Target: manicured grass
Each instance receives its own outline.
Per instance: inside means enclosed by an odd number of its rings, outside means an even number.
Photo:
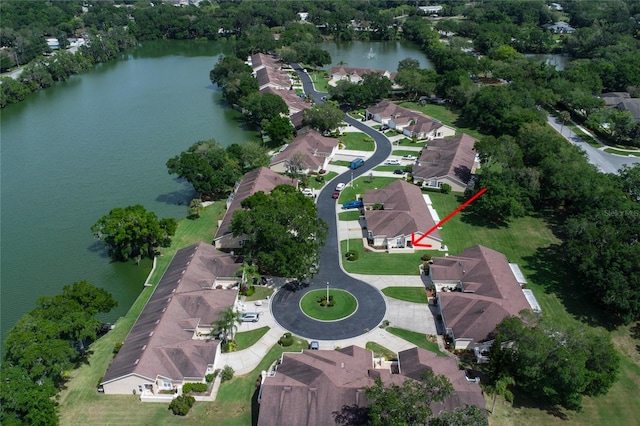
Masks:
[[[392,327],[387,327],[386,329],[388,332],[414,344],[419,347],[430,351],[435,353],[439,356],[447,357],[448,355],[440,351],[437,343],[427,341],[425,334],[411,331],[404,329]]]
[[[323,76],[328,72],[321,70],[319,71],[310,72],[309,74],[314,85],[316,91],[321,92],[328,92],[328,80]]]
[[[407,287],[400,286],[396,287],[387,287],[381,290],[386,296],[405,301],[415,303],[428,303],[426,291],[425,287]]]
[[[323,182],[318,182],[315,178],[315,176],[310,177],[309,182],[309,187],[315,189],[320,189],[324,187],[327,183],[328,182],[336,176],[339,174],[336,172],[331,171],[326,173],[321,176],[325,177]]]
[[[340,166],[348,167],[350,166],[350,162],[349,161],[337,160],[335,161],[331,161],[330,164]]]
[[[352,211],[350,211],[342,212],[338,214],[338,219],[341,221],[352,221],[359,220],[360,216],[360,212],[356,210]]]
[[[342,319],[352,314],[357,308],[357,301],[354,296],[346,291],[333,289],[329,289],[329,295],[335,305],[330,307],[320,305],[319,301],[321,297],[326,297],[326,289],[311,291],[302,297],[300,304],[301,309],[306,315],[319,320],[329,321]]]
[[[397,358],[397,354],[385,347],[375,342],[366,342],[365,348],[373,352],[375,357],[383,357],[388,360],[392,359]]]
[[[273,289],[263,286],[257,285],[255,286],[254,287],[254,292],[251,296],[247,296],[245,300],[248,301],[253,301],[262,300],[266,299],[267,296],[271,296],[273,293]]]
[[[465,133],[477,139],[481,138],[483,136],[477,129],[469,127],[466,123],[461,123],[459,119],[459,115],[444,105],[440,105],[430,104],[422,105],[412,102],[404,102],[399,104],[401,106],[422,112],[427,115],[438,120],[448,126],[456,128],[456,134]]]
[[[566,127],[568,127],[577,135],[586,142],[586,143],[595,148],[599,148],[603,146],[603,145],[596,140],[591,136],[587,134],[583,131],[577,126],[573,124],[567,124]]]
[[[376,171],[385,171],[392,172],[397,169],[404,169],[404,166],[400,165],[401,166],[395,165],[384,165],[373,168]]]
[[[354,187],[348,186],[344,188],[339,199],[340,204],[348,201],[356,199],[356,194],[363,194],[365,190],[383,188],[387,186],[390,183],[396,180],[396,178],[390,177],[372,177],[367,176],[358,178],[354,182]]]
[[[348,132],[338,138],[347,147],[345,148],[349,150],[370,151],[374,151],[376,146],[372,138],[364,133],[358,132]]]
[[[392,153],[392,155],[400,156],[404,156],[411,155],[415,157],[417,157],[418,151],[412,150],[393,150]]]
[[[419,147],[423,147],[425,143],[425,141],[418,141],[414,143],[413,140],[408,138],[405,138],[398,141],[393,142],[393,145],[406,146]]]
[[[630,156],[628,155],[640,157],[640,152],[634,152],[624,151],[613,148],[605,148],[604,151],[608,153],[613,154],[624,156]]]
[[[234,339],[237,344],[237,349],[238,351],[249,348],[254,344],[269,331],[270,327],[266,326],[254,330],[243,332],[239,332],[235,334]]]
[[[362,239],[349,239],[349,249],[357,251],[359,256],[357,261],[347,261],[343,258],[343,266],[346,271],[352,273],[382,275],[420,275],[418,267],[422,262],[421,258],[425,253],[429,253],[433,257],[444,256],[444,252],[421,250],[413,253],[391,254],[384,252],[363,252],[363,244]],[[346,253],[347,249],[347,241],[342,239],[341,244],[342,253]]]

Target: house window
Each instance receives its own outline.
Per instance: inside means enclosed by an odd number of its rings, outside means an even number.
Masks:
[[[172,388],[172,384],[170,380],[163,379],[162,382],[162,388],[165,389],[170,389]]]
[[[404,239],[401,237],[400,237],[396,239],[396,247],[403,247]]]
[[[442,187],[442,182],[437,182],[437,187],[440,188]]]

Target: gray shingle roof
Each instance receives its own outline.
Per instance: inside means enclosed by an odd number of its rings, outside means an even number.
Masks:
[[[365,191],[362,197],[364,205],[372,205],[378,203],[383,204],[384,210],[365,210],[365,215],[368,230],[375,236],[386,236],[390,238],[402,235],[409,235],[416,232],[425,232],[433,227],[435,223],[424,200],[421,190],[416,186],[401,180],[396,180],[384,188]],[[430,234],[437,239],[442,239],[437,229]]]
[[[443,139],[435,139],[429,142],[421,154],[413,168],[413,176],[422,179],[427,180],[433,178],[441,178],[447,176],[458,181],[463,185],[469,182],[475,159],[475,154],[474,147],[476,140],[470,136],[465,134],[460,134],[451,138]]]
[[[517,316],[519,312],[530,307],[513,273],[505,256],[501,253],[483,246],[479,245],[467,249],[459,255],[433,259],[433,263],[430,267],[430,273],[434,282],[443,281],[460,281],[464,292],[439,292],[439,300],[443,318],[447,327],[453,330],[455,338],[471,338],[478,343],[491,338],[497,324],[507,316]]]
[[[211,289],[217,278],[232,278],[241,265],[234,262],[232,257],[228,254],[217,251],[213,246],[205,243],[198,243],[179,250],[174,257],[127,337],[122,347],[105,374],[103,384],[131,374],[140,375],[154,381],[157,375],[179,381],[186,377],[203,377],[209,364],[214,363],[218,341],[193,340],[194,327],[199,324],[209,324],[217,319],[220,312],[234,303],[237,290]]]

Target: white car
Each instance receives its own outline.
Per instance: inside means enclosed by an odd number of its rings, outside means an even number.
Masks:
[[[384,162],[385,165],[401,165],[400,160],[394,159],[389,159]]]
[[[345,188],[346,184],[344,183],[338,183],[335,189],[338,192],[342,191]]]
[[[301,192],[306,196],[312,198],[315,196],[312,189],[310,188],[303,188]]]
[[[415,160],[416,158],[415,156],[411,155],[407,155],[402,157],[402,160]]]
[[[257,322],[259,319],[259,313],[253,312],[250,312],[243,314],[242,319],[243,322]]]

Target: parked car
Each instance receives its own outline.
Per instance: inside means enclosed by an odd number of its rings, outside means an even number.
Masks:
[[[315,196],[312,189],[310,188],[304,188],[301,192],[306,196],[312,198],[316,197]]]
[[[385,131],[389,129],[389,126],[387,125],[383,125],[380,127],[380,131]]]
[[[401,165],[400,160],[394,159],[389,159],[384,162],[385,165]]]
[[[249,312],[242,315],[242,321],[245,322],[257,322],[259,319],[259,313],[253,312]]]
[[[415,156],[411,155],[407,155],[402,157],[402,160],[415,160],[416,158]]]
[[[342,208],[345,209],[363,208],[363,202],[360,200],[353,200],[343,204]]]
[[[332,194],[332,198],[334,199],[338,199],[340,195],[340,192],[336,191]]]
[[[311,341],[309,347],[310,350],[319,350],[319,342],[317,341]]]
[[[345,188],[346,184],[344,183],[338,183],[335,189],[336,192],[340,192],[341,191]]]
[[[399,175],[403,175],[404,173],[405,172],[401,169],[395,169],[393,173]]]

